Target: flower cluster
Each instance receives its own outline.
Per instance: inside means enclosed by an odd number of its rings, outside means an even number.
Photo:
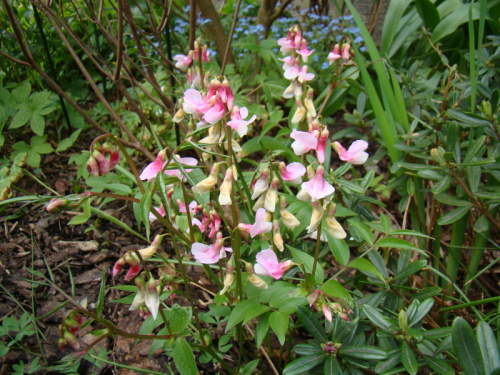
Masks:
[[[97,177],[108,174],[118,163],[120,159],[120,155],[119,151],[116,146],[106,141],[103,145],[95,145],[90,157],[87,162],[87,171]]]

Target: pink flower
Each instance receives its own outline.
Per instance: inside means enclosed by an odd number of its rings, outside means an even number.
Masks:
[[[339,44],[336,44],[334,47],[333,51],[328,54],[327,58],[329,61],[329,65],[331,65],[342,57],[340,53],[340,48]]]
[[[192,61],[192,55],[191,53],[186,56],[186,55],[179,54],[173,57],[173,60],[177,61],[175,65],[177,69],[185,70],[188,68]]]
[[[156,209],[160,215],[160,216],[165,217],[166,212],[163,206],[163,204],[161,204],[159,208],[158,206]],[[151,221],[155,221],[157,219],[155,215],[151,212],[149,214],[149,220]]]
[[[279,263],[278,259],[276,255],[273,250],[269,249],[260,251],[256,256],[257,263],[254,268],[256,273],[261,275],[272,276],[276,280],[280,279],[284,274],[287,271],[293,267],[294,263],[290,260]]]
[[[190,166],[196,166],[198,162],[195,158],[189,157],[179,157],[178,155],[174,155],[175,161],[176,159],[179,164],[183,165],[184,170],[187,174],[188,173],[192,171],[192,169],[187,169],[184,167],[185,165]],[[186,179],[184,175],[180,170],[176,169],[166,169],[165,172],[166,175],[174,176],[178,178],[182,181]],[[173,160],[169,164],[169,165],[176,164]]]
[[[203,264],[214,264],[218,262],[220,258],[224,258],[226,251],[232,252],[232,249],[222,246],[223,242],[220,232],[215,243],[211,245],[207,245],[200,243],[193,243],[191,248],[191,252],[196,260],[197,261]]]
[[[289,80],[293,80],[297,78],[301,72],[301,68],[300,66],[297,62],[293,65],[291,65],[286,68],[284,72],[284,77]]]
[[[288,38],[280,38],[277,43],[281,46],[281,47],[280,51],[285,54],[289,53],[295,49],[295,45],[293,40],[292,40],[287,37]]]
[[[320,165],[317,169],[316,173],[314,178],[307,182],[302,183],[302,189],[306,191],[311,197],[311,201],[314,202],[327,196],[331,194],[335,191],[335,188],[327,182],[324,178],[324,167]]]
[[[242,107],[234,106],[231,113],[231,120],[226,124],[237,132],[240,137],[244,136],[248,130],[248,125],[252,123],[256,119],[256,115],[254,115],[248,120],[244,120],[248,115],[248,111],[246,107]]]
[[[186,113],[191,114],[196,118],[200,118],[205,115],[205,114],[212,106],[209,100],[204,100],[204,99],[199,91],[194,89],[189,89],[184,92],[183,108]]]
[[[211,108],[206,111],[203,117],[204,120],[210,124],[214,124],[224,117],[224,116],[226,112],[226,105],[222,100],[220,97],[216,97],[216,99],[215,103]]]
[[[307,73],[307,69],[308,71],[307,65],[303,65],[301,69],[298,74],[298,81],[301,83],[303,83],[311,80],[316,76],[312,73]]]
[[[266,210],[263,208],[259,208],[256,213],[255,222],[252,227],[250,231],[250,236],[253,238],[259,234],[261,234],[269,232],[272,230],[272,223],[268,221],[265,221],[266,215]]]
[[[315,135],[308,132],[298,131],[294,129],[291,134],[291,138],[295,140],[291,146],[294,150],[295,154],[299,156],[311,150],[316,149],[318,144],[318,140]]]
[[[166,154],[166,150],[161,150],[158,154],[155,161],[154,161],[146,166],[139,177],[142,180],[147,180],[149,181],[156,177],[158,173],[162,170],[165,163]]]
[[[286,166],[284,164],[280,164],[280,168],[281,178],[285,181],[290,181],[291,183],[298,184],[302,182],[301,178],[306,172],[306,168],[301,164],[297,162],[293,162]]]
[[[344,61],[345,62],[349,61],[351,57],[350,46],[348,43],[344,43],[342,46],[341,50],[341,54],[342,58]]]
[[[368,147],[368,143],[363,140],[357,140],[351,144],[351,145],[347,151],[339,142],[334,142],[333,147],[335,151],[339,154],[339,158],[344,161],[357,165],[363,164],[368,158],[368,153],[364,151]]]
[[[320,163],[324,163],[325,157],[325,153],[326,143],[328,139],[329,135],[329,131],[325,128],[320,134],[318,140],[318,144],[316,150],[317,158]]]
[[[307,42],[303,39],[302,41],[300,50],[296,50],[296,53],[302,56],[302,60],[305,62],[307,62],[308,58],[308,56],[312,54],[313,52],[313,51],[308,49],[306,43]]]

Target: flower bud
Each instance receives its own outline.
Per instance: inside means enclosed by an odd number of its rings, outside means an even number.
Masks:
[[[404,332],[407,330],[408,326],[408,322],[407,315],[405,310],[401,310],[398,316],[399,327],[402,329],[400,330]]]
[[[278,189],[280,182],[278,178],[274,177],[272,181],[270,189],[267,190],[264,203],[264,208],[269,212],[274,212],[278,198]]]
[[[323,208],[319,202],[312,202],[312,209],[313,207],[311,219],[309,226],[306,228],[308,232],[307,233],[309,234],[316,230],[323,217],[324,213],[324,209]]]
[[[301,122],[305,117],[306,113],[306,109],[299,100],[297,103],[298,106],[291,121],[292,124],[297,124]]]
[[[88,172],[93,174],[95,177],[99,177],[100,173],[98,164],[95,158],[91,156],[88,160],[86,165],[87,169]]]
[[[274,219],[273,224],[273,240],[274,244],[278,249],[281,252],[285,251],[284,250],[284,244],[282,236],[280,232],[279,221]]]
[[[233,272],[229,272],[225,275],[224,279],[223,288],[219,293],[221,295],[225,294],[228,291],[234,280],[234,274]]]
[[[229,205],[232,203],[231,196],[233,181],[233,176],[232,169],[229,167],[226,171],[225,175],[224,180],[220,188],[219,201],[220,205]]]
[[[54,198],[46,205],[45,210],[50,213],[53,213],[64,207],[68,204],[68,200],[63,198]]]

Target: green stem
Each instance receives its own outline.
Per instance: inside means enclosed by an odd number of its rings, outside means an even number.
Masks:
[[[468,219],[470,215],[467,214],[453,224],[452,237],[449,245],[446,269],[452,283],[456,285],[457,278],[460,262],[467,224]],[[447,292],[452,292],[451,285],[447,287]]]

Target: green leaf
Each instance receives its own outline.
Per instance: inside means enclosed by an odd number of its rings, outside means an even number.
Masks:
[[[151,212],[152,196],[152,192],[150,191],[146,191],[144,195],[142,196],[139,204],[141,213],[146,231],[146,235],[149,240],[150,232],[150,226],[149,213]],[[151,185],[152,188],[155,185]]]
[[[443,18],[435,28],[433,34],[432,32],[431,40],[434,44],[446,36],[456,31],[459,27],[461,25],[468,21],[469,17],[469,11],[472,6],[472,16],[473,20],[477,20],[480,16],[479,11],[479,3],[473,4],[463,4],[457,9]]]
[[[323,349],[317,344],[310,343],[307,343],[303,344],[299,344],[295,345],[293,349],[295,353],[300,355],[302,356],[316,354],[324,353]]]
[[[350,256],[350,252],[349,248],[344,240],[333,238],[327,231],[326,234],[328,242],[331,251],[334,257],[337,262],[344,266],[348,263]]]
[[[444,204],[449,205],[461,207],[469,207],[473,205],[474,204],[469,201],[463,200],[456,198],[456,197],[445,194],[439,194],[434,196],[435,199]]]
[[[387,352],[383,350],[373,346],[363,345],[353,345],[351,346],[343,346],[338,352],[343,356],[347,356],[363,360],[369,360],[367,361],[378,360],[383,360],[387,358]]]
[[[451,179],[450,175],[447,175],[442,178],[442,179],[435,183],[431,190],[433,194],[438,194],[448,189],[449,185],[450,185]]]
[[[426,256],[427,256],[423,251],[414,245],[409,242],[408,241],[393,237],[386,237],[381,239],[374,244],[374,246],[379,247],[388,248],[403,249],[407,249],[417,251],[421,253]]]
[[[255,330],[255,340],[257,348],[260,348],[265,337],[266,337],[270,324],[269,325],[269,320],[270,312],[269,312],[262,314],[259,318],[259,320]]]
[[[391,325],[381,313],[374,307],[370,305],[364,304],[362,307],[363,311],[370,321],[376,325],[378,327],[384,331],[393,333],[392,332],[391,327]]]
[[[257,301],[248,299],[239,302],[231,312],[228,321],[225,332],[227,333],[233,327],[241,322],[245,323],[254,318],[255,318],[269,310],[270,307],[259,304]]]
[[[289,319],[288,314],[283,313],[278,311],[271,312],[269,319],[269,323],[271,327],[276,334],[281,345],[284,345],[289,324]]]
[[[73,145],[77,139],[83,129],[78,129],[72,133],[70,137],[64,139],[59,143],[56,152],[60,152],[64,151]]]
[[[490,374],[494,370],[500,367],[500,357],[499,346],[494,333],[490,326],[484,321],[478,324],[476,333],[484,364],[485,368],[486,374]]]
[[[356,231],[368,244],[373,245],[374,240],[372,231],[364,224],[359,221],[353,219],[349,219],[348,221],[349,225],[349,229],[352,231]]]
[[[431,30],[439,23],[440,19],[439,14],[435,5],[429,0],[416,0],[415,3],[418,12],[420,16],[424,21],[425,27],[430,30]]]
[[[418,365],[417,360],[413,352],[409,346],[406,342],[402,342],[401,353],[401,361],[404,367],[409,374],[413,375],[417,374],[418,369]]]
[[[336,358],[330,356],[329,355],[325,362],[324,366],[324,370],[323,374],[326,375],[340,375],[342,374],[342,370],[339,363]]]
[[[451,211],[438,219],[438,224],[442,226],[443,225],[448,225],[453,223],[457,221],[463,217],[469,212],[471,208],[470,206],[465,206],[467,207],[460,207]]]
[[[394,276],[393,280],[395,281],[406,278],[411,275],[416,273],[426,266],[428,262],[424,260],[420,260],[412,263],[406,267],[404,268],[398,273]]]
[[[313,337],[322,342],[327,342],[327,337],[324,328],[316,316],[305,306],[299,305],[297,308],[297,315],[304,327]]]
[[[288,364],[283,371],[283,375],[302,375],[306,373],[311,369],[323,363],[327,356],[323,353],[317,354],[306,356],[300,357]]]
[[[174,362],[178,370],[181,375],[194,375],[198,374],[197,367],[194,355],[192,349],[188,343],[186,342],[184,338],[177,338],[174,344],[173,350],[171,354],[174,360]]]
[[[408,326],[411,327],[413,326],[422,320],[427,314],[431,309],[434,304],[434,299],[432,298],[428,298],[422,301],[421,301],[416,310],[416,312],[408,317]],[[418,303],[415,300],[414,303]]]
[[[69,225],[77,225],[82,224],[89,220],[90,216],[84,215],[86,214],[83,214],[75,216],[66,224]]]
[[[174,304],[168,312],[168,318],[172,332],[173,334],[177,335],[181,333],[188,325],[191,321],[192,316],[192,312],[191,307],[182,307],[178,304]]]
[[[31,119],[32,113],[30,109],[26,107],[22,107],[17,113],[12,120],[11,125],[10,123],[9,129],[16,129],[23,126],[24,125]]]
[[[240,374],[243,375],[251,375],[255,373],[255,370],[259,362],[259,359],[256,359],[246,364],[243,369],[242,368]]]
[[[356,258],[350,263],[349,263],[348,267],[351,267],[359,270],[362,271],[370,273],[374,275],[382,281],[385,282],[385,278],[383,276],[372,263],[368,260],[364,258]]]
[[[38,111],[34,111],[32,114],[30,124],[31,128],[35,134],[41,136],[44,134],[45,124],[45,120]]]
[[[331,279],[324,284],[319,288],[322,292],[330,296],[335,297],[346,299],[347,301],[352,302],[352,298],[348,292],[346,290],[337,280]]]
[[[424,355],[423,359],[424,359],[428,366],[439,374],[446,375],[451,375],[455,374],[455,373],[454,369],[443,360],[440,359],[435,357],[427,356]]]
[[[471,327],[469,325],[463,318],[458,317],[453,321],[452,328],[452,342],[458,361],[467,375],[485,375],[485,371],[480,349],[478,342]]]
[[[310,255],[300,250],[287,246],[290,250],[296,263],[303,264],[306,273],[311,273],[313,266],[314,262],[314,258]],[[318,263],[315,272],[315,279],[316,283],[320,284],[324,281],[325,277],[323,269]]]

